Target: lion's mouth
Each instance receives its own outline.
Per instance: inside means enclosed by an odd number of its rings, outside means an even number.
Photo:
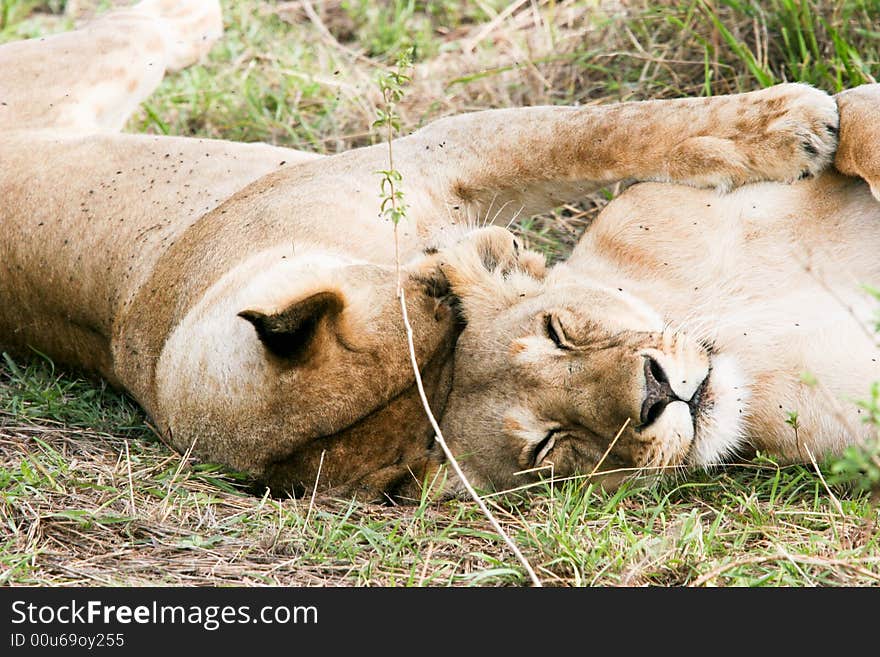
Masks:
[[[707,409],[709,405],[709,392],[710,380],[712,376],[712,368],[710,364],[707,374],[691,398],[687,403],[690,410],[693,426],[695,440],[698,433],[698,424],[702,415]]]
[[[667,379],[651,359],[646,359],[645,368],[648,394],[642,408],[642,422],[634,429],[638,434],[657,424],[662,434],[669,433],[668,444],[663,451],[669,450],[676,455],[669,458],[670,464],[693,464],[701,450],[701,437],[711,426],[714,403],[712,365],[711,360],[703,378],[689,397],[677,394],[673,391]],[[684,444],[679,441],[690,432]],[[686,423],[690,424],[690,431],[685,430]],[[662,442],[667,443],[665,437]]]
[[[656,403],[658,385],[665,389],[664,382],[671,380],[672,384],[686,377],[681,375],[673,380],[674,373],[662,380],[656,371],[645,370],[655,379],[648,384],[647,396],[651,403],[645,417],[650,423],[634,427],[635,434],[644,434],[636,440],[655,442],[656,447],[649,450],[647,456],[662,462],[663,466],[707,467],[724,462],[742,443],[750,393],[749,385],[733,357],[726,354],[711,354],[701,374],[703,379],[693,378],[692,387],[686,392],[680,388],[674,399],[667,396],[661,409],[650,410]]]
[[[728,354],[713,354],[709,368],[709,374],[694,396],[690,411],[694,425],[693,436],[684,463],[696,467],[705,468],[724,463],[740,449],[746,439],[746,423],[749,416],[749,402],[751,395],[751,384],[740,368],[734,357]]]

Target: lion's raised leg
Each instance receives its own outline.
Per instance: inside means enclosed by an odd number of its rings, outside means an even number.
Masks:
[[[477,112],[438,121],[402,141],[394,154],[406,180],[425,174],[452,212],[456,210],[504,224],[519,212],[526,215],[544,211],[619,180],[669,181],[724,189],[759,180],[790,181],[817,173],[830,163],[837,142],[838,116],[833,98],[806,85],[786,84],[754,92],[712,98],[647,101],[588,107],[537,107]]]
[[[206,53],[223,31],[218,0],[145,0],[130,8],[109,13],[78,30],[42,38],[10,43],[0,47],[0,131],[54,128],[69,132],[119,131],[138,106],[158,86],[167,70],[174,70],[190,64]]]
[[[868,84],[841,93],[836,96],[840,113],[840,144],[834,162],[837,169],[847,175],[861,177],[867,181],[874,196],[880,201],[880,84]]]

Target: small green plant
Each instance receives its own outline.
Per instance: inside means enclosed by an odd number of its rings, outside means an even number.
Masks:
[[[385,130],[385,138],[388,148],[388,168],[377,172],[381,175],[380,190],[381,199],[380,211],[381,215],[392,222],[395,228],[395,242],[397,226],[401,219],[406,218],[406,208],[401,187],[402,177],[399,171],[394,168],[392,141],[396,132],[400,130],[400,119],[396,112],[396,106],[403,97],[406,85],[412,80],[408,73],[412,65],[412,50],[401,52],[397,59],[396,69],[383,72],[378,79],[378,84],[383,97],[384,107],[377,110],[377,118],[372,125],[376,129]]]
[[[850,485],[859,490],[870,491],[872,499],[875,503],[880,502],[880,382],[874,382],[871,386],[869,393],[869,399],[858,401],[857,405],[867,412],[864,421],[877,429],[873,438],[862,445],[853,445],[846,448],[842,456],[833,460],[830,465],[833,481]]]
[[[798,438],[798,432],[800,427],[799,420],[799,413],[796,411],[789,411],[787,415],[785,422],[794,430],[796,442]]]
[[[388,168],[377,172],[382,176],[380,186],[381,198],[380,215],[392,220],[394,231],[395,260],[397,272],[397,296],[400,302],[403,322],[407,335],[409,354],[416,385],[426,414],[435,432],[435,439],[461,483],[524,568],[534,586],[542,585],[533,568],[512,539],[508,535],[466,478],[445,440],[425,394],[415,352],[412,327],[409,322],[405,295],[401,277],[398,234],[399,220],[406,218],[406,208],[401,187],[402,175],[394,168],[393,151],[393,139],[395,131],[399,129],[399,118],[395,111],[395,106],[402,99],[406,84],[412,80],[407,73],[412,65],[412,51],[404,51],[398,56],[396,69],[380,75],[378,82],[386,106],[380,109],[372,126],[386,129],[386,141],[388,149]]]
[[[851,446],[846,448],[842,456],[835,460],[831,465],[832,481],[850,485],[861,491],[869,491],[873,502],[877,504],[880,500],[880,440],[875,439],[863,446]]]

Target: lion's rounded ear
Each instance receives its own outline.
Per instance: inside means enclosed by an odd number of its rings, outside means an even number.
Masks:
[[[473,231],[454,245],[424,253],[426,257],[417,264],[412,274],[417,281],[421,282],[429,295],[449,299],[454,302],[462,319],[466,321],[476,313],[488,312],[520,299],[537,286],[546,274],[545,258],[537,252],[526,250],[518,239],[506,230],[498,227],[488,227]]]
[[[332,323],[344,308],[345,302],[343,297],[338,291],[322,291],[296,300],[287,304],[283,308],[271,310],[259,309],[245,309],[237,315],[250,322],[254,327],[260,340],[269,353],[277,357],[296,364],[304,362],[310,357],[328,324]]]

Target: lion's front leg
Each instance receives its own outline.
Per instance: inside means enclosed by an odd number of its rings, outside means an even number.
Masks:
[[[727,189],[750,182],[769,180],[790,181],[817,173],[830,162],[837,143],[838,117],[835,101],[825,93],[802,84],[786,84],[754,92],[713,98],[648,101],[588,107],[541,107],[484,111],[441,120],[399,142],[395,156],[406,179],[430,176],[431,187],[452,212],[462,212],[464,218],[492,219],[496,223],[508,222],[514,215],[538,213],[620,180],[656,180]]]
[[[840,144],[834,162],[837,169],[847,175],[864,178],[868,183],[874,196],[880,201],[880,84],[871,84],[858,87],[841,93],[836,96],[840,114]]]

